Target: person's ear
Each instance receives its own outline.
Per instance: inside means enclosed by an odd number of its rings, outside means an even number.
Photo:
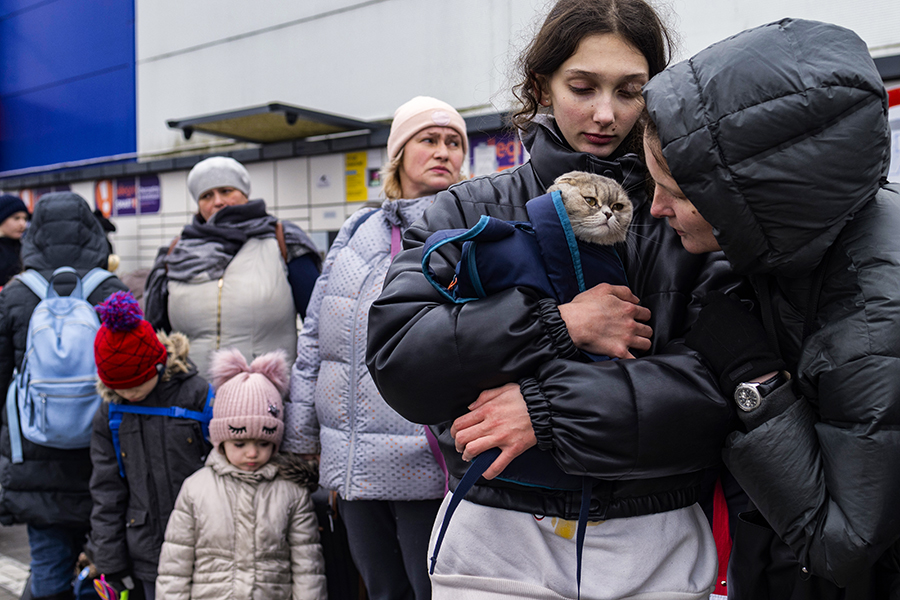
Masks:
[[[544,107],[551,107],[551,99],[549,91],[549,84],[548,80],[545,76],[535,74],[535,94],[540,105]]]

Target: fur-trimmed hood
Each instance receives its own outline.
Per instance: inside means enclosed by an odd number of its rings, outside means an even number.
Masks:
[[[277,452],[271,461],[278,467],[279,475],[284,479],[309,488],[310,492],[314,492],[318,488],[319,472],[319,466],[317,461],[313,461],[302,458],[300,454],[289,452]]]
[[[190,341],[183,333],[174,332],[167,334],[162,331],[157,331],[157,337],[166,349],[167,353],[166,367],[161,378],[160,383],[166,382],[179,375],[196,372],[196,368],[189,358]],[[124,399],[98,379],[97,389],[104,402],[113,403],[123,403]]]

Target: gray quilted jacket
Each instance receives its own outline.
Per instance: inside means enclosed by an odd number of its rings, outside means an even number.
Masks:
[[[391,226],[396,225],[405,230],[433,202],[433,197],[408,200],[386,201],[379,211],[360,210],[344,224],[329,252],[311,298],[298,344],[297,358],[292,370],[290,401],[286,406],[284,450],[301,453],[320,453],[320,486],[339,492],[345,500],[420,500],[441,498],[444,491],[444,476],[429,448],[423,425],[411,423],[390,408],[378,391],[365,364],[369,307],[380,294],[390,262]],[[428,389],[422,389],[423,402],[428,398]]]

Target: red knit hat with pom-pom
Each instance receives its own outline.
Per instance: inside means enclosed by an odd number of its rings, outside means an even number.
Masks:
[[[111,295],[107,300],[96,307],[102,322],[95,338],[94,347],[95,360],[99,378],[110,389],[127,389],[140,386],[162,371],[157,365],[165,365],[167,357],[166,349],[159,340],[152,326],[143,318],[143,314],[136,300],[130,292],[119,291]]]

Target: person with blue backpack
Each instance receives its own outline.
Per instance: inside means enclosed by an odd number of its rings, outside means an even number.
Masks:
[[[99,321],[92,307],[126,286],[107,270],[109,253],[104,233],[84,198],[74,193],[66,192],[44,195],[36,205],[30,229],[22,244],[22,261],[26,272],[6,285],[0,293],[0,389],[8,390],[0,434],[0,524],[27,523],[31,558],[30,592],[33,598],[71,598],[75,564],[90,526],[90,421],[100,401],[94,386],[96,379],[92,343]],[[38,326],[40,321],[58,323],[60,344],[48,343]],[[75,386],[82,390],[76,410],[65,410],[65,399],[73,394],[59,391]],[[56,419],[57,409],[62,408],[63,420]],[[38,384],[47,380],[47,387]]]
[[[196,366],[189,360],[189,341],[182,333],[155,332],[130,292],[117,292],[97,308],[103,321],[94,341],[94,353],[99,380],[98,388],[104,401],[94,418],[91,445],[92,472],[90,486],[94,504],[91,516],[91,531],[85,552],[106,580],[118,593],[141,585],[147,600],[154,599],[158,562],[167,523],[184,480],[203,466],[211,447],[208,441],[208,425],[212,415],[212,387],[198,374]]]

